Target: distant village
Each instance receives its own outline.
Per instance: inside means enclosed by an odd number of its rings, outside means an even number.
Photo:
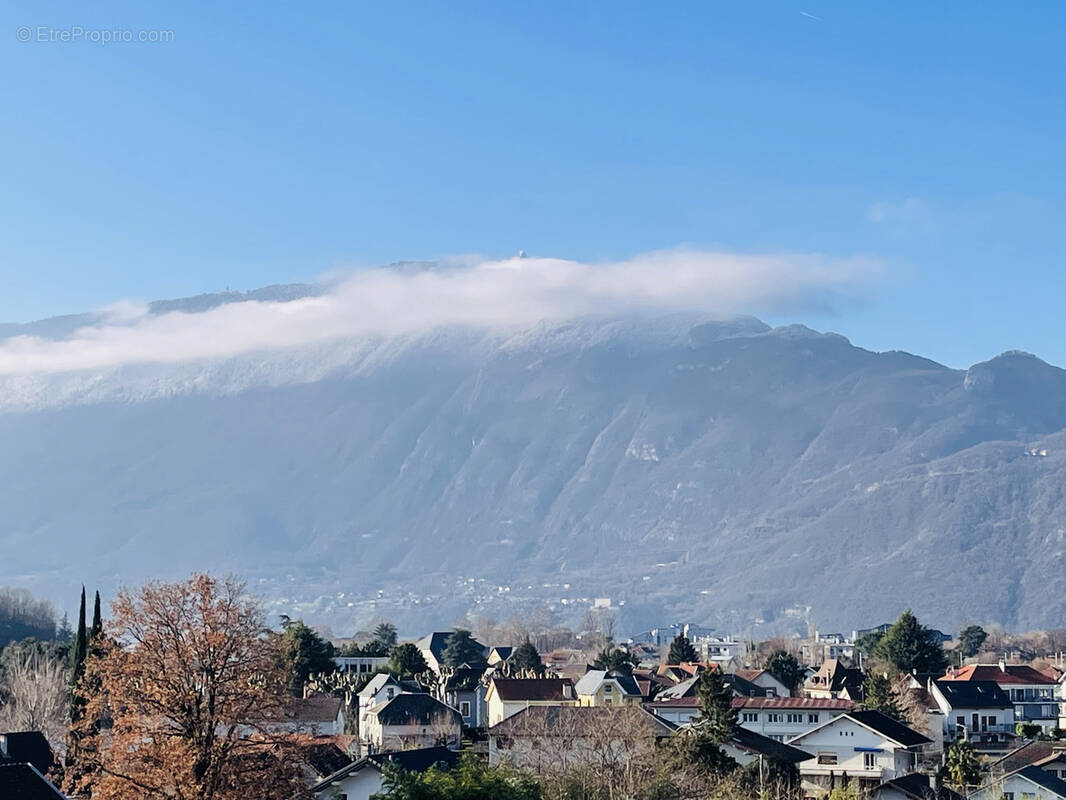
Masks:
[[[404,641],[387,621],[353,638],[328,640],[299,620],[287,619],[268,637],[289,678],[282,702],[272,707],[267,694],[235,719],[211,723],[234,742],[246,742],[259,759],[287,748],[286,792],[261,796],[313,800],[480,797],[430,788],[472,773],[530,791],[506,796],[548,798],[753,798],[1066,800],[1066,632],[1052,631],[1016,636],[971,625],[952,635],[929,629],[907,610],[898,619],[871,628],[752,642],[690,624],[670,624],[618,641],[602,632],[580,636],[513,631],[507,642],[485,641],[462,627]],[[106,676],[94,683],[104,710],[88,734],[78,733],[78,717],[91,718],[95,700],[88,694],[74,712],[66,739],[44,730],[0,730],[0,789],[17,774],[38,793],[2,797],[95,797],[112,766],[86,767],[104,735],[120,736],[115,696]],[[93,642],[106,638],[98,603],[92,625],[78,626],[86,644],[81,682],[91,683]],[[132,749],[157,736],[133,726]],[[138,645],[115,648],[113,658],[128,658]],[[160,645],[160,659],[180,652]]]

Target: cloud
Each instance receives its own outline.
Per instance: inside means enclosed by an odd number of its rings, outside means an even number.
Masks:
[[[283,302],[241,301],[197,313],[174,312],[150,315],[142,304],[118,303],[99,313],[99,321],[60,340],[21,335],[0,341],[0,375],[40,374],[112,369],[138,363],[175,363],[222,358],[349,338],[419,334],[445,326],[514,329],[540,322],[645,309],[762,313],[827,308],[861,290],[880,274],[880,264],[867,258],[837,259],[815,254],[758,255],[676,250],[645,254],[626,261],[594,265],[553,258],[518,258],[460,264],[450,262],[436,270],[371,269],[354,272],[336,281],[321,295]]]

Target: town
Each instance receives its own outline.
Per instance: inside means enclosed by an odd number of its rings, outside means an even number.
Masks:
[[[288,616],[267,631],[262,607],[236,579],[196,575],[182,583],[149,585],[116,598],[106,616],[98,593],[90,615],[83,592],[76,631],[26,594],[7,590],[0,601],[0,631],[10,639],[0,658],[0,787],[15,787],[26,798],[208,797],[204,787],[245,787],[257,797],[304,800],[476,797],[555,798],[752,798],[1066,800],[1066,629],[1010,634],[998,626],[970,624],[952,635],[924,626],[909,609],[873,627],[754,641],[690,624],[669,624],[615,641],[604,602],[591,608],[585,622],[605,628],[577,632],[527,621],[476,632],[460,627],[405,639],[384,619],[352,637],[330,639]]]

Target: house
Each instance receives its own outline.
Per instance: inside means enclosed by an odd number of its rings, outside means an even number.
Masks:
[[[10,762],[0,761],[0,798],[15,800],[64,800],[65,796],[32,764],[23,762]]]
[[[49,743],[42,732],[38,731],[0,732],[0,763],[23,763],[30,764],[43,775],[48,775],[53,769],[58,769],[60,765]]]
[[[496,646],[489,649],[487,657],[487,663],[490,667],[499,665],[507,662],[511,657],[515,648],[511,646]]]
[[[800,765],[800,773],[807,796],[827,795],[831,787],[846,774],[850,780],[857,781],[860,792],[871,790],[885,782],[915,772],[918,752],[931,740],[878,711],[850,711],[837,716],[790,740],[789,744],[815,754],[815,758]]]
[[[1054,776],[1034,765],[1030,765],[1014,772],[992,778],[984,785],[968,795],[968,800],[1066,800],[1066,781]]]
[[[487,710],[485,702],[487,687],[483,680],[484,672],[476,668],[457,668],[453,669],[446,669],[441,679],[440,698],[448,705],[458,710],[463,720],[463,725],[469,728],[480,728],[487,727]]]
[[[765,696],[790,697],[791,693],[790,689],[771,673],[764,669],[749,669],[745,670],[737,670],[735,675],[765,690]]]
[[[990,765],[989,770],[991,774],[1007,774],[1031,765],[1036,765],[1054,777],[1066,780],[1066,742],[1034,740],[1012,750]]]
[[[1058,727],[1059,710],[1056,695],[1058,680],[1028,665],[1006,664],[1002,661],[995,665],[968,665],[952,671],[938,680],[942,682],[953,681],[994,681],[1007,693],[1013,703],[1015,723],[1026,723],[1039,725],[1051,731]]]
[[[529,707],[542,706],[568,706],[577,705],[573,682],[568,678],[531,678],[517,679],[491,678],[486,693],[487,722],[490,727]]]
[[[632,675],[616,671],[591,670],[575,683],[574,689],[579,705],[586,706],[606,706],[630,704],[640,704],[643,699],[643,694],[637,682]]]
[[[489,763],[494,765],[505,762],[516,767],[536,770],[572,768],[593,763],[601,766],[605,757],[618,764],[624,764],[639,754],[648,752],[664,739],[674,735],[676,727],[637,705],[613,706],[542,705],[525,708],[488,729]]]
[[[445,632],[434,632],[417,641],[416,644],[427,664],[435,673],[440,674],[443,665],[443,654],[453,634],[450,630]],[[483,658],[487,656],[489,652],[488,648],[475,641],[481,649]]]
[[[744,766],[760,760],[793,766],[812,758],[812,754],[800,749],[766,737],[737,725],[729,742],[722,745],[723,751],[739,765]]]
[[[803,641],[800,646],[800,658],[805,663],[822,663],[828,659],[838,660],[843,658],[851,662],[855,657],[854,639],[850,640],[842,633],[831,633],[825,634],[815,631],[813,638]]]
[[[1014,742],[1014,706],[1009,696],[995,681],[945,681],[929,680],[928,692],[942,713],[941,719],[944,741],[949,743],[961,738],[968,739],[976,748],[985,751],[1006,750]]]
[[[865,675],[862,670],[846,667],[837,659],[827,659],[815,673],[804,682],[803,694],[808,697],[819,698],[846,699],[861,703]]]
[[[399,681],[389,674],[381,673],[373,677],[357,694],[358,716],[358,731],[361,737],[365,728],[367,716],[371,709],[391,700],[396,696],[404,692],[413,693],[425,693],[423,688],[411,681]]]
[[[691,639],[692,644],[700,654],[703,661],[719,664],[726,664],[730,662],[742,660],[747,652],[747,642],[730,637],[704,636],[698,636]]]
[[[379,752],[436,747],[460,747],[462,731],[462,718],[459,711],[427,694],[401,693],[388,702],[370,709],[367,715],[366,726],[360,735],[369,752]]]
[[[338,671],[345,674],[370,675],[385,667],[389,660],[387,656],[337,656],[333,658]]]
[[[311,787],[310,792],[317,800],[366,800],[383,789],[383,768],[385,763],[391,763],[408,772],[423,772],[432,767],[439,769],[451,769],[457,765],[460,757],[458,752],[442,747],[435,747],[395,752],[372,754],[351,763],[326,777]]]
[[[912,773],[885,782],[871,790],[868,800],[963,800],[963,796],[938,782],[935,777],[918,773]]]
[[[274,734],[302,735],[314,737],[342,735],[345,731],[344,703],[341,698],[323,694],[316,694],[305,698],[291,698],[280,708],[272,710],[264,716],[261,722],[261,731]],[[247,736],[260,731],[241,726],[241,735]]]

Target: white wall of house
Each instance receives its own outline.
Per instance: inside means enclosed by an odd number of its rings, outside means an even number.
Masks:
[[[785,742],[810,730],[842,714],[840,709],[760,709],[755,708],[738,710],[738,722],[742,727],[761,734],[777,741]]]
[[[387,684],[372,695],[365,697],[360,695],[358,699],[358,732],[360,740],[366,744],[368,740],[365,735],[368,717],[371,711],[389,701],[402,692],[401,687],[395,684]]]
[[[417,749],[441,746],[455,748],[461,745],[461,726],[449,716],[447,722],[442,714],[442,720],[434,724],[396,725],[382,725],[376,713],[368,714],[364,743],[373,748],[373,752],[382,752]]]
[[[1061,800],[1063,796],[1043,788],[1017,773],[992,781],[967,796],[968,800],[1015,800]]]
[[[790,743],[816,756],[799,765],[801,776],[828,777],[831,773],[839,777],[845,770],[850,778],[881,782],[903,775],[913,770],[915,763],[915,754],[849,718],[841,717],[830,724],[794,739]]]

